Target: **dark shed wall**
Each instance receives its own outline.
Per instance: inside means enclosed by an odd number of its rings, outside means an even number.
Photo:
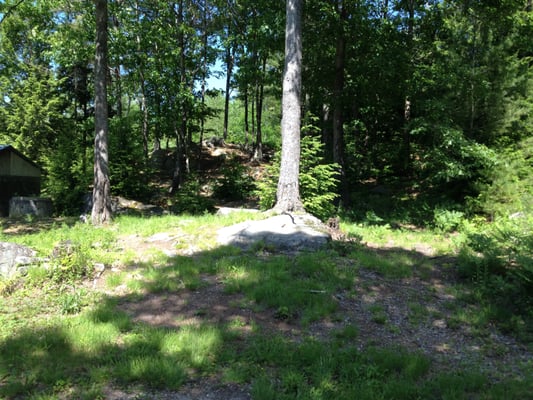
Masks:
[[[41,173],[39,168],[34,164],[26,159],[22,154],[20,154],[10,146],[0,150],[0,176],[21,176],[40,177]]]
[[[10,146],[0,146],[0,216],[7,216],[9,212],[9,202],[10,198],[16,195],[21,196],[38,196],[40,192],[40,179],[41,171],[35,164],[28,160],[20,153]]]

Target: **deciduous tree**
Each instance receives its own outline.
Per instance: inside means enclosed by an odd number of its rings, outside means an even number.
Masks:
[[[302,54],[302,41],[301,28],[302,0],[287,0],[286,7],[285,52],[285,65],[283,77],[282,112],[281,132],[282,136],[282,150],[280,172],[275,209],[283,212],[296,211],[303,211],[303,205],[300,198],[299,187],[300,141],[301,115],[301,102],[300,98],[301,86]]]
[[[95,78],[95,136],[94,159],[94,173],[93,204],[91,217],[93,224],[97,225],[106,223],[111,221],[112,216],[110,194],[108,139],[108,115],[107,92],[107,60],[108,56],[107,37],[108,21],[107,0],[95,0],[96,30]]]

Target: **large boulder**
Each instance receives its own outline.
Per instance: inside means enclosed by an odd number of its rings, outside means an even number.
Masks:
[[[18,217],[27,215],[31,215],[39,217],[50,217],[53,213],[53,207],[52,200],[48,198],[36,197],[29,197],[15,196],[10,199],[9,206],[9,217]]]
[[[0,242],[0,278],[10,278],[17,274],[25,272],[28,266],[37,261],[35,251],[27,247],[14,243]]]
[[[283,252],[315,251],[325,247],[327,243],[331,240],[331,236],[327,232],[327,228],[322,224],[320,220],[308,214],[295,214],[283,213],[285,214],[276,215],[263,220],[246,221],[235,225],[223,228],[219,230],[217,240],[220,245],[232,245],[246,250],[249,249],[259,242],[267,248]]]

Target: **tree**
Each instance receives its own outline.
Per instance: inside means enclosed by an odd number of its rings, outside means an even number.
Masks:
[[[342,99],[345,82],[346,43],[346,39],[344,30],[347,18],[347,11],[343,0],[340,0],[337,5],[339,17],[337,40],[335,54],[335,74],[333,92],[334,96],[332,140],[333,142],[333,162],[340,166],[340,174],[342,189],[342,200],[346,205],[349,201],[349,196],[346,183],[344,156],[344,132],[343,103]]]
[[[96,10],[96,42],[95,65],[95,137],[94,160],[94,172],[93,205],[91,218],[94,225],[102,224],[111,221],[112,215],[110,197],[110,186],[108,160],[108,116],[107,93],[107,29],[108,21],[107,0],[95,0]]]
[[[285,57],[285,65],[283,78],[282,109],[282,120],[281,124],[282,144],[280,175],[277,190],[277,201],[274,208],[282,212],[297,211],[303,211],[304,208],[300,198],[299,187],[300,141],[301,113],[300,95],[301,87],[302,52],[301,27],[302,0],[287,0],[286,5]]]

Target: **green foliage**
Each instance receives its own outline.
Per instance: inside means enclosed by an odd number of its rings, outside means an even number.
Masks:
[[[48,276],[54,283],[71,283],[91,276],[93,272],[93,267],[91,264],[87,253],[84,249],[81,244],[74,243],[70,241],[65,241],[58,244],[54,249],[52,253],[51,259],[47,268]]]
[[[533,138],[528,138],[519,143],[516,149],[509,149],[500,153],[497,162],[494,167],[487,172],[489,183],[484,185],[480,189],[480,195],[475,201],[471,201],[473,206],[488,214],[495,217],[506,216],[517,213],[532,213],[533,207]]]
[[[335,203],[339,193],[336,192],[339,182],[338,178],[339,170],[339,165],[331,163],[324,163],[324,145],[316,135],[305,135],[301,141],[301,153],[300,192],[304,206],[307,211],[323,220],[335,215],[336,210]]]
[[[187,181],[182,185],[173,199],[171,200],[170,209],[174,214],[186,214],[197,215],[206,213],[214,210],[214,202],[203,194],[200,182],[196,179],[194,175],[191,175]]]
[[[318,137],[313,135],[308,135],[301,138],[300,187],[300,194],[305,210],[323,220],[335,215],[336,209],[334,202],[338,195],[336,191],[339,182],[338,177],[338,165],[324,162],[324,146]],[[277,187],[277,183],[279,178],[280,158],[279,151],[274,158],[272,165],[267,168],[265,179],[257,183],[260,207],[263,209],[269,209],[275,205]]]
[[[251,196],[255,189],[255,184],[253,178],[249,173],[248,168],[242,164],[240,160],[236,158],[233,158],[226,161],[220,171],[221,177],[217,179],[214,189],[213,197],[230,200],[246,200]]]
[[[530,228],[533,221],[531,217],[524,216],[516,219],[502,219],[481,230],[473,228],[467,232],[467,240],[462,247],[460,261],[460,272],[464,278],[473,283],[477,289],[483,301],[493,306],[493,317],[500,322],[501,326],[531,339],[533,335],[533,236]]]
[[[444,232],[451,232],[457,229],[460,225],[464,217],[464,213],[460,211],[447,208],[436,208],[434,211],[434,222],[435,226],[439,231]]]
[[[417,160],[414,166],[431,184],[440,185],[450,184],[461,185],[455,192],[467,193],[473,189],[475,182],[479,180],[487,169],[493,166],[495,159],[495,153],[489,148],[470,139],[459,129],[441,125],[429,124],[424,121],[416,121],[411,134],[417,136],[421,135],[430,138],[432,146],[423,156]]]
[[[109,176],[112,188],[114,194],[142,201],[150,198],[153,191],[149,184],[149,180],[152,175],[150,170],[147,166],[147,160],[144,155],[140,135],[132,135],[132,133],[138,131],[139,127],[136,123],[139,118],[136,112],[132,112],[126,117],[115,117],[110,120],[110,136],[109,151],[110,153]]]
[[[55,151],[47,156],[45,167],[47,173],[44,178],[43,193],[52,198],[55,212],[60,215],[79,215],[82,209],[83,196],[87,194],[93,178],[93,171],[91,162],[92,158],[92,153],[85,148],[80,137],[74,132],[75,128],[74,124],[67,124],[64,131],[57,132],[55,147]],[[85,126],[80,129],[89,129]]]

